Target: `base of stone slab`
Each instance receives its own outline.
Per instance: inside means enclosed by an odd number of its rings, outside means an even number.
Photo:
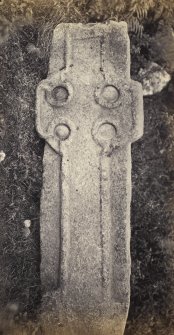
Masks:
[[[43,334],[56,335],[123,335],[124,333],[127,318],[128,310],[128,304],[112,303],[110,304],[102,304],[84,312],[77,311],[74,307],[66,306],[66,307],[61,304],[55,309],[55,304],[52,310],[45,310],[52,305],[44,305],[44,311],[41,312],[40,321],[42,325]]]
[[[60,319],[56,320],[52,318],[52,316],[47,315],[45,319],[45,316],[42,322],[41,321],[43,334],[56,335],[122,335],[124,334],[125,326],[125,322],[121,317],[119,318],[114,317],[113,319],[102,318],[98,318],[97,320],[87,318],[85,319],[75,318],[72,320],[66,323],[62,323]]]

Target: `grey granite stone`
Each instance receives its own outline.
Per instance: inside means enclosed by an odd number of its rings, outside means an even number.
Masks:
[[[171,79],[171,75],[168,73],[160,66],[157,63],[151,62],[143,69],[141,68],[138,75],[139,78],[143,88],[143,96],[147,96],[155,94],[161,92],[167,85]]]
[[[143,135],[143,105],[141,84],[130,80],[130,57],[129,42],[126,23],[122,22],[116,23],[111,21],[107,24],[61,24],[54,30],[48,77],[39,84],[37,92],[37,129],[41,137],[46,140],[44,160],[44,174],[41,207],[41,278],[43,290],[43,314],[55,316],[57,326],[61,324],[56,334],[68,334],[81,335],[88,334],[105,335],[111,334],[123,335],[129,306],[130,294],[130,212],[131,190],[131,143]]]

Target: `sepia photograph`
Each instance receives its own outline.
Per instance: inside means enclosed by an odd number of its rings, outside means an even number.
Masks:
[[[174,0],[0,0],[0,335],[174,335]]]

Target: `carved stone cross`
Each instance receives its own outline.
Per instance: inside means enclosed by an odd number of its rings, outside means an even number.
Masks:
[[[44,165],[43,185],[41,205],[41,279],[44,297],[50,297],[48,301],[43,297],[44,310],[51,307],[62,325],[60,334],[89,335],[93,334],[100,335],[123,335],[129,306],[130,294],[130,212],[131,190],[131,143],[142,136],[143,128],[143,109],[141,84],[130,80],[130,55],[129,42],[126,23],[119,23],[111,22],[107,24],[60,24],[54,31],[50,60],[48,78],[40,83],[37,92],[37,129],[40,135],[46,141],[43,165]]]

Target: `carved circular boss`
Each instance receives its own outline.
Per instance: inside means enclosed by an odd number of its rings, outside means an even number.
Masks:
[[[93,138],[102,148],[108,152],[110,152],[118,145],[120,141],[120,137],[118,133],[118,124],[115,124],[114,116],[107,119],[107,114],[105,118],[95,121],[91,130]],[[128,84],[123,84],[113,83],[115,84],[105,82],[95,88],[94,96],[96,103],[107,109],[111,109],[115,108],[120,105],[128,88]],[[50,83],[45,90],[45,97],[47,101],[51,106],[56,107],[62,107],[66,105],[72,98],[73,94],[73,87],[69,82],[58,82]],[[73,131],[67,122],[60,120],[60,123],[58,122],[54,129],[54,134],[60,141],[64,141],[68,139]],[[121,94],[120,86],[122,89],[123,93]]]
[[[102,106],[110,109],[115,107],[119,104],[120,96],[120,91],[115,85],[107,83],[103,84],[97,87],[94,93],[95,101]],[[61,107],[71,100],[73,94],[73,90],[72,86],[68,83],[59,83],[58,85],[54,87],[46,90],[46,99],[50,105],[57,107]]]

